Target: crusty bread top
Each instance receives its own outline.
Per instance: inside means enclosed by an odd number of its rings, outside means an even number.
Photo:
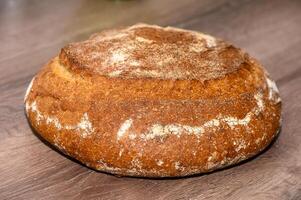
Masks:
[[[76,43],[72,43],[64,47],[60,54],[60,61],[68,69],[78,73],[85,72],[95,75],[95,74],[112,77],[133,78],[181,79],[196,80],[202,81],[219,78],[240,68],[247,58],[247,55],[237,48],[213,37],[201,33],[175,28],[168,27],[164,28],[157,26],[142,24],[139,24],[123,29],[104,31],[93,35],[86,41]]]
[[[281,109],[280,99],[276,85],[258,62],[243,51],[215,38],[199,33],[171,28],[165,28],[140,24],[129,28],[102,32],[94,35],[87,41],[71,44],[62,49],[60,55],[46,64],[33,80],[25,97],[26,111],[32,125],[41,136],[64,152],[91,167],[99,170],[126,175],[151,176],[179,176],[209,171],[236,163],[252,156],[260,151],[270,143],[280,125]]]

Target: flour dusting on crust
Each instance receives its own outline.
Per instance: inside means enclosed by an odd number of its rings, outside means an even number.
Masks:
[[[258,93],[253,96],[256,101],[256,105],[250,112],[246,113],[245,117],[238,119],[237,117],[229,116],[218,116],[215,118],[210,120],[199,126],[192,126],[180,124],[169,124],[163,125],[158,123],[154,124],[149,128],[147,132],[140,135],[140,138],[144,140],[148,140],[156,138],[161,138],[170,135],[175,135],[179,137],[182,134],[194,135],[198,137],[203,133],[204,133],[206,129],[217,128],[223,123],[228,125],[232,129],[236,127],[236,126],[240,126],[247,127],[251,120],[253,116],[257,116],[259,113],[263,112],[265,107],[262,93]]]
[[[165,163],[161,160],[157,160],[156,163],[158,166],[161,166]]]
[[[82,119],[81,117],[81,121],[75,126],[77,130],[80,130],[82,134],[82,135],[84,138],[91,134],[93,131],[94,133],[94,129],[91,122],[90,121],[87,113],[84,113]]]
[[[46,123],[48,125],[52,125],[58,130],[63,130],[61,129],[70,130],[75,130],[79,132],[83,138],[87,137],[88,136],[95,131],[94,130],[94,129],[91,122],[90,121],[87,113],[84,113],[81,119],[78,123],[78,124],[73,125],[71,124],[65,124],[63,125],[57,117],[43,115],[38,108],[36,101],[34,101],[31,103],[26,102],[26,110],[27,115],[28,115],[30,111],[35,113],[36,115],[36,120],[37,124],[40,124],[42,122]]]
[[[33,101],[30,105],[27,101],[25,106],[27,113],[26,111],[27,115],[30,110],[31,110],[31,111],[36,113],[36,120],[38,124],[39,124],[42,119],[44,119],[44,117],[40,112],[37,107],[36,101],[34,101],[34,103]]]
[[[125,121],[124,122],[120,127],[117,133],[117,140],[119,140],[122,136],[123,138],[123,136],[128,130],[132,125],[133,121],[132,119],[129,119]]]
[[[269,100],[271,100],[275,102],[275,103],[279,103],[281,100],[279,95],[279,91],[275,82],[274,81],[267,77],[266,78],[266,82],[268,87],[269,95]]]
[[[24,103],[26,101],[29,94],[32,88],[32,87],[35,77],[33,78],[32,79],[26,91],[24,98]]]
[[[165,27],[143,24],[139,24],[116,31],[106,31],[95,34],[86,41],[70,44],[63,48],[64,55],[73,62],[65,63],[66,67],[71,63],[83,70],[93,71],[93,73],[110,77],[133,78],[181,79],[207,80],[221,77],[238,69],[245,60],[245,53],[227,43],[205,34],[193,31],[170,27]],[[235,59],[229,59],[230,56]]]

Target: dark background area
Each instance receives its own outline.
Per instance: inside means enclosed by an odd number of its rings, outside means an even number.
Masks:
[[[0,194],[0,199],[154,199],[282,199],[301,200],[301,64],[301,0],[296,0],[196,0],[139,0],[123,1],[93,0],[89,1],[79,0],[53,0],[49,1],[33,0],[1,0],[0,5]],[[131,25],[137,22],[173,26],[201,31],[230,41],[248,52],[262,63],[277,82],[283,102],[283,121],[282,130],[277,140],[267,151],[248,162],[235,167],[208,174],[186,178],[157,180],[132,178],[119,178],[106,174],[93,171],[52,150],[34,135],[27,122],[24,113],[23,98],[27,87],[31,79],[48,60],[58,54],[61,47],[72,41],[85,40],[91,33],[118,26]]]

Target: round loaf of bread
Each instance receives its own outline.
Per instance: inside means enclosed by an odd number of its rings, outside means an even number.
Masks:
[[[33,79],[25,95],[26,114],[32,126],[40,136],[63,152],[93,169],[123,176],[162,177],[183,176],[206,172],[232,165],[256,155],[266,147],[277,134],[280,127],[281,111],[281,103],[276,85],[258,62],[240,49],[224,41],[202,33],[175,28],[141,24],[121,29],[108,30],[93,35],[86,41],[69,44],[63,48],[58,56],[49,61]]]

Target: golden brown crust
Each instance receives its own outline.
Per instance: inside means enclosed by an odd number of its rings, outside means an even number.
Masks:
[[[60,60],[65,67],[78,73],[83,71],[92,74],[98,74],[112,77],[133,78],[149,78],[172,79],[183,79],[208,80],[221,77],[236,70],[244,63],[246,55],[238,49],[222,41],[205,34],[168,27],[164,28],[157,26],[152,26],[143,24],[139,24],[128,28],[116,31],[107,31],[92,35],[88,40],[76,43],[72,43],[64,47],[60,54]]]
[[[205,172],[231,165],[255,155],[265,148],[275,136],[280,126],[280,117],[281,105],[279,95],[275,84],[264,71],[258,62],[239,49],[207,35],[171,28],[163,28],[141,24],[125,29],[108,31],[94,35],[87,41],[69,45],[63,48],[59,56],[51,60],[38,74],[34,79],[25,98],[26,112],[31,123],[40,135],[65,153],[75,158],[90,167],[115,174],[152,177],[181,176]],[[110,48],[121,49],[127,53],[127,59],[112,64],[102,59],[110,59],[113,54]],[[169,52],[159,52],[166,57],[171,56],[174,60],[168,60],[162,69],[157,63],[164,57],[157,58],[158,54],[149,52],[160,50],[157,46],[167,48]],[[179,50],[176,58],[176,49],[167,46],[176,43]],[[90,56],[96,53],[104,54],[93,60]],[[197,55],[190,52],[197,47],[199,48]],[[139,61],[139,65],[131,66],[133,61]],[[139,36],[152,42],[147,43]],[[140,42],[144,44],[130,46]]]

